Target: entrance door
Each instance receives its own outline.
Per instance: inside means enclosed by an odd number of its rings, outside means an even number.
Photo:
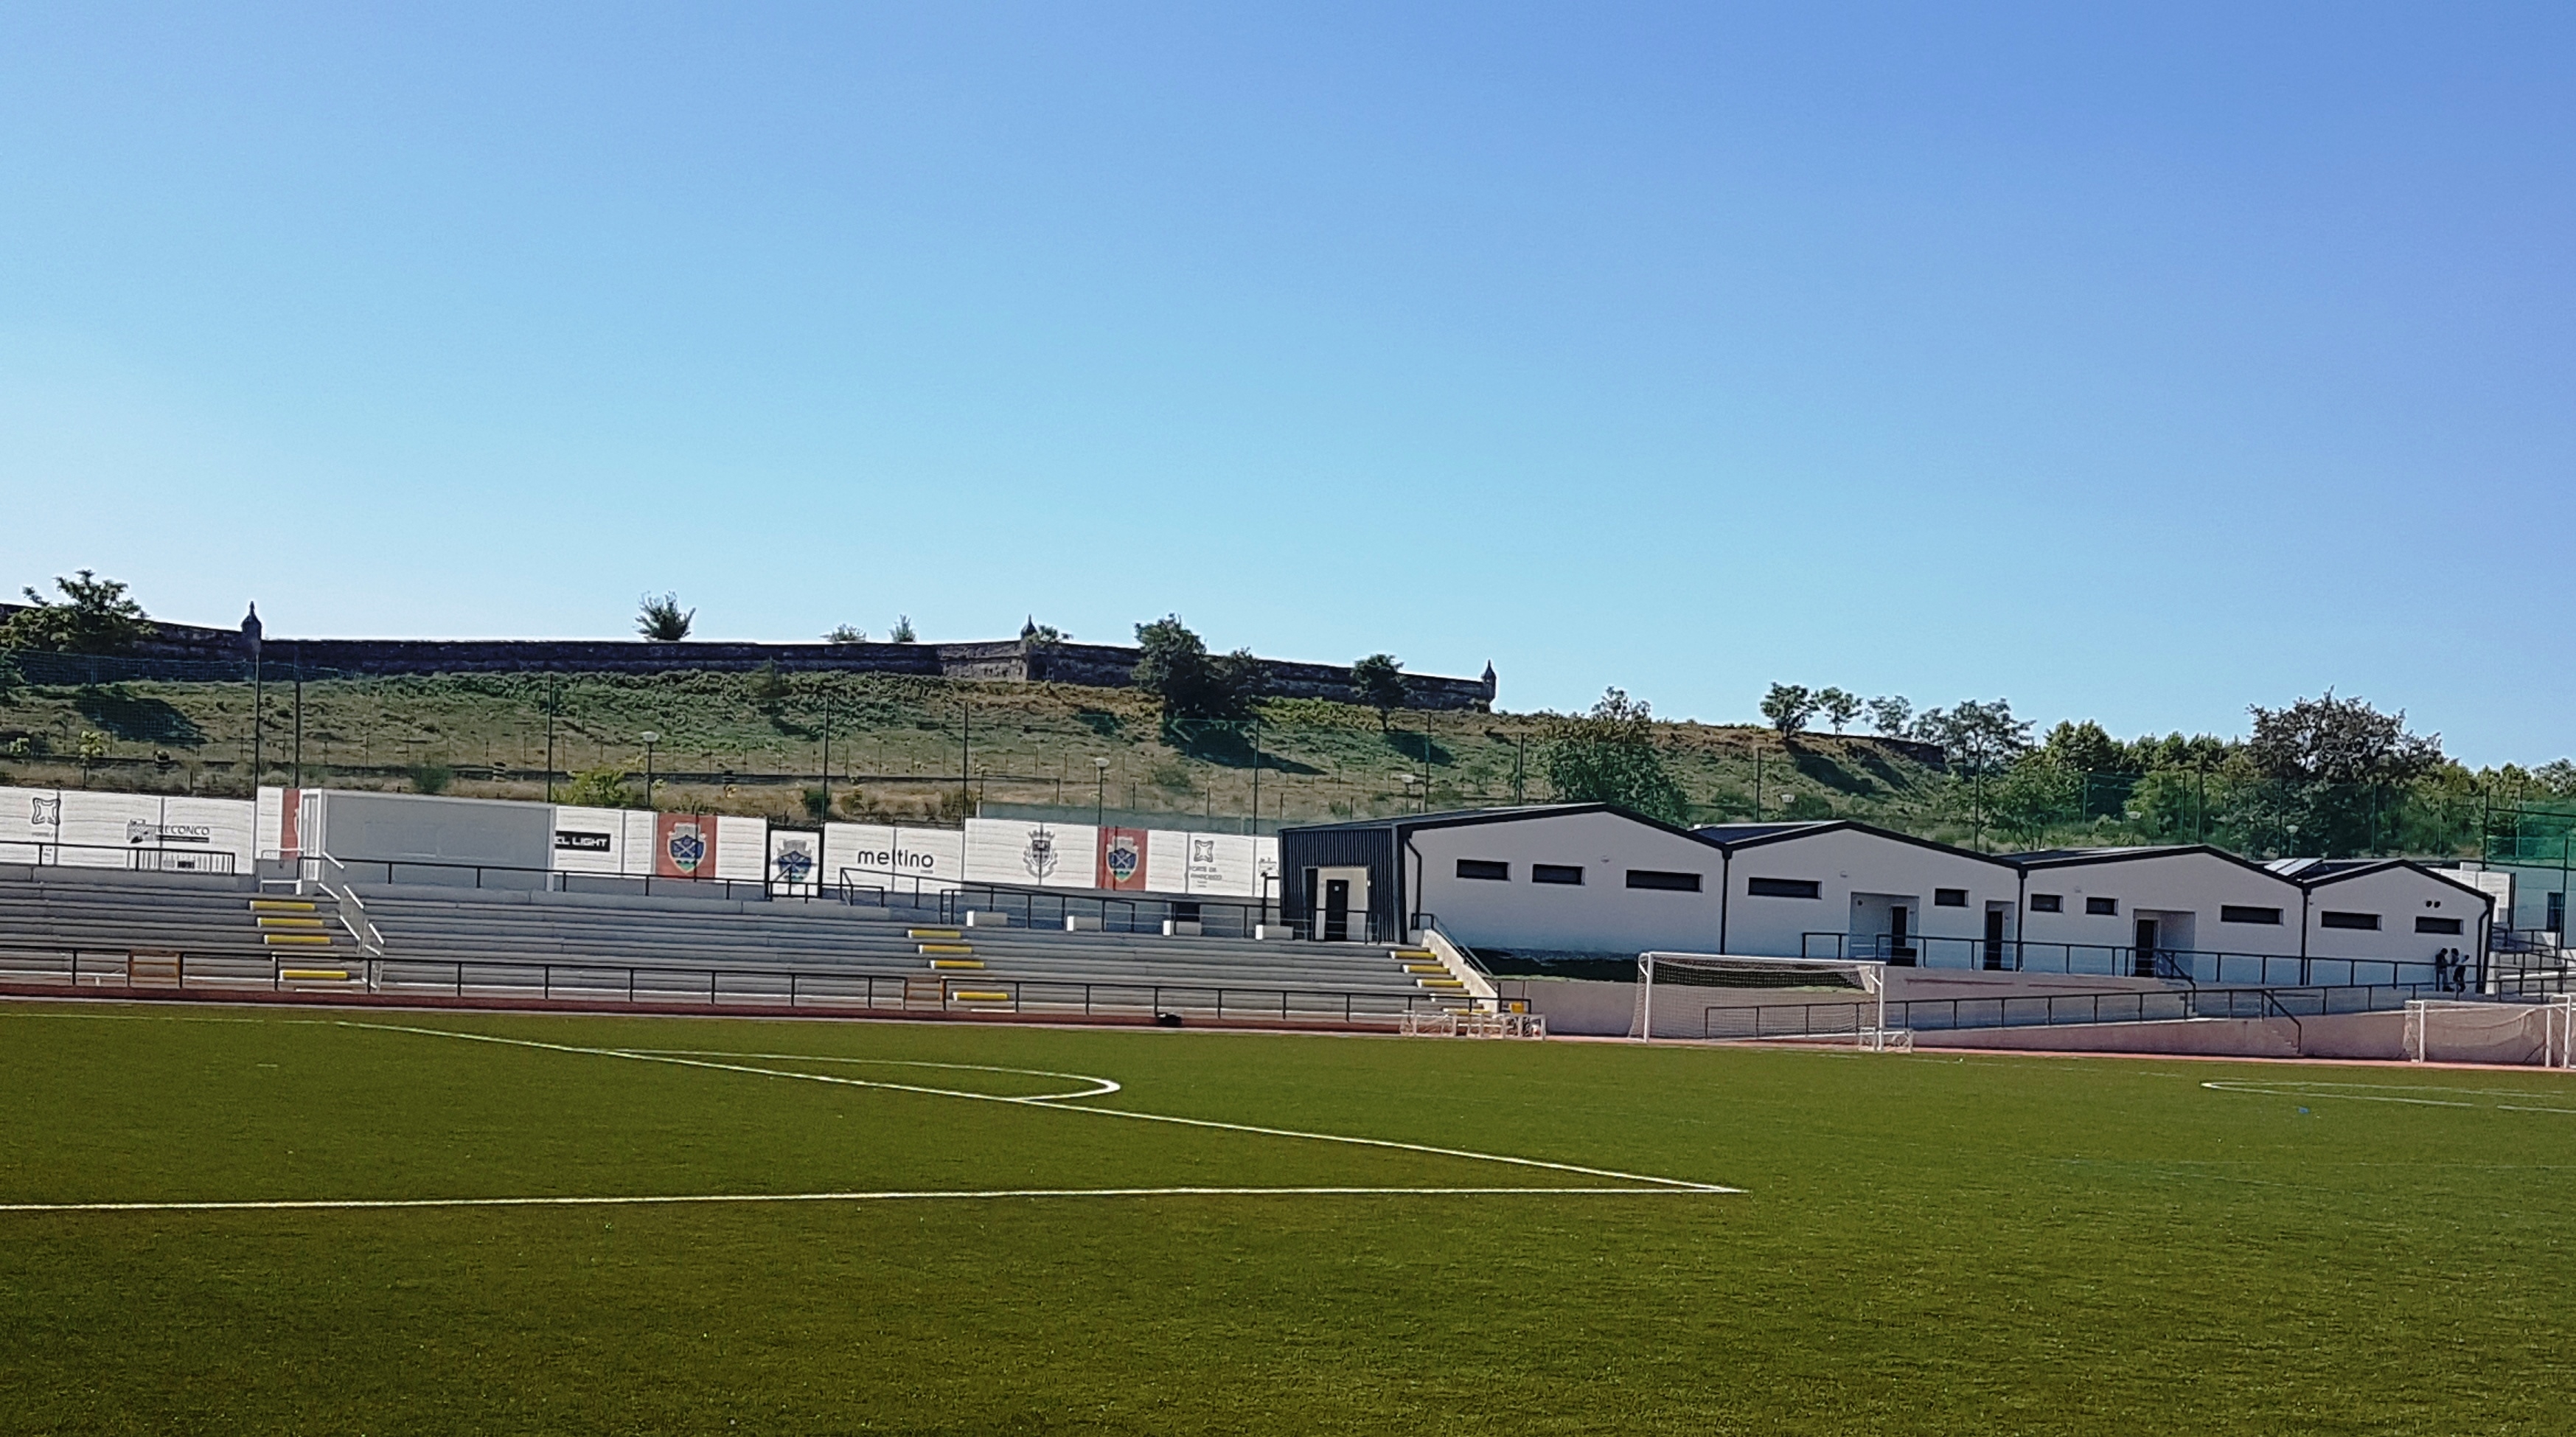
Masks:
[[[1989,906],[1985,914],[1983,942],[1983,967],[1988,970],[2003,970],[2004,964],[2006,911],[1999,907]]]
[[[2140,918],[2134,924],[2135,945],[2134,950],[2133,977],[2153,977],[2157,975],[2157,959],[2158,925],[2156,920]]]
[[[1892,965],[1909,966],[1916,964],[1917,954],[1910,940],[1910,908],[1898,904],[1890,909],[1889,948],[1888,960]]]
[[[1348,866],[1306,870],[1309,932],[1316,939],[1327,941],[1369,940],[1370,886],[1366,867]]]

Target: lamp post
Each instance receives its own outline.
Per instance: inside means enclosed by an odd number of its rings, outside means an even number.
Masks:
[[[660,738],[659,732],[647,730],[640,735],[646,749],[646,777],[645,806],[650,811],[654,806],[653,798],[654,780],[654,749]]]
[[[1096,775],[1095,814],[1095,829],[1103,826],[1105,819],[1105,777],[1110,765],[1110,760],[1105,757],[1095,757],[1093,761]]]

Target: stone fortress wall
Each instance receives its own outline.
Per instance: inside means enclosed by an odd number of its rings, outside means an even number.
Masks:
[[[749,672],[773,664],[779,672],[855,672],[1020,682],[1052,682],[1106,688],[1128,688],[1141,650],[1126,646],[1072,643],[1038,644],[1026,639],[956,643],[750,643],[690,641],[319,639],[264,638],[255,613],[237,630],[156,622],[156,633],[134,651],[138,658],[246,664],[257,646],[270,666],[300,665],[306,673],[397,675],[552,672],[646,674],[679,671]],[[1349,667],[1261,659],[1267,695],[1360,702]],[[1497,689],[1491,665],[1479,679],[1407,674],[1408,709],[1490,711]],[[21,605],[0,605],[0,621]]]

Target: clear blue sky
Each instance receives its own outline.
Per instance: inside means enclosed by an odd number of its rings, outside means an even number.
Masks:
[[[473,7],[17,5],[0,12],[0,572],[9,587],[84,565],[130,580],[156,615],[229,624],[253,596],[276,634],[621,636],[640,591],[678,590],[708,637],[796,639],[910,613],[927,639],[1005,636],[1029,613],[1093,640],[1175,610],[1217,646],[1337,662],[1385,648],[1423,672],[1501,671],[1506,706],[1576,708],[1618,683],[1672,716],[1744,720],[1774,678],[2101,720],[2116,732],[2243,729],[2245,707],[2335,688],[2408,713],[2468,760],[2540,762],[2570,751],[2571,298],[2576,298],[2576,13],[2563,6],[1367,6]]]

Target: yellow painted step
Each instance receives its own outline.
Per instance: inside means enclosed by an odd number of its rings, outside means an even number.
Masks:
[[[1447,972],[1445,966],[1437,963],[1424,964],[1420,963],[1407,963],[1404,967],[1404,971],[1414,974],[1442,974]]]
[[[352,975],[346,970],[331,969],[284,969],[279,976],[288,981],[348,981]]]
[[[253,899],[248,902],[252,912],[303,912],[308,913],[316,911],[316,903],[306,900]]]
[[[1398,960],[1418,961],[1423,960],[1436,960],[1437,956],[1432,950],[1421,948],[1397,948],[1390,950],[1390,956]]]
[[[959,990],[950,995],[953,1001],[968,1002],[987,1002],[1006,1003],[1010,1001],[1010,994],[1004,991],[982,990]]]
[[[930,965],[933,970],[979,970],[985,967],[984,961],[976,959],[934,958]]]
[[[1465,984],[1455,977],[1425,977],[1417,979],[1418,986],[1426,989],[1463,990]]]
[[[256,926],[263,930],[289,930],[304,929],[317,930],[324,927],[324,920],[318,917],[276,916],[264,915],[256,918]]]
[[[332,940],[327,934],[292,934],[268,933],[262,935],[266,946],[329,946]]]
[[[973,950],[970,944],[958,943],[945,943],[931,942],[918,945],[918,952],[923,956],[946,955],[964,955],[971,954]]]
[[[912,928],[907,930],[907,936],[916,940],[955,940],[964,937],[962,929],[946,928]]]

